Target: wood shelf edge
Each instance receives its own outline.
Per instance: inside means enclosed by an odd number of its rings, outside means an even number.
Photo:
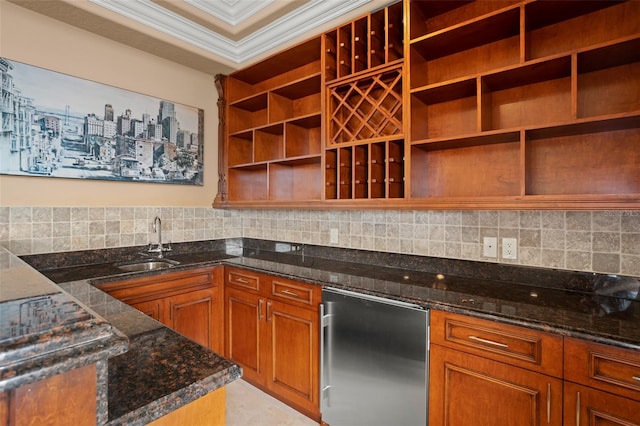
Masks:
[[[463,199],[442,197],[433,198],[371,199],[315,200],[265,201],[230,201],[226,203],[218,203],[214,202],[213,207],[223,209],[288,209],[297,208],[323,210],[347,210],[351,209],[378,210],[483,210],[555,210],[580,211],[591,210],[640,211],[640,193],[624,197],[612,196],[608,197],[604,196],[543,196],[468,198]]]

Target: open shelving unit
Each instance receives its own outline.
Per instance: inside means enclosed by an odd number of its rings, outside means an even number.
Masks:
[[[322,83],[320,49],[320,38],[315,38],[260,63],[229,76],[227,83],[227,128],[228,198],[230,202],[265,202],[317,200],[321,199]]]
[[[640,199],[640,21],[640,3],[632,1],[576,1],[462,2],[409,0],[408,57],[410,125],[410,204],[440,207],[556,208],[633,207]]]
[[[640,201],[640,1],[634,0],[404,0],[344,23],[320,35],[229,76],[226,83],[225,164],[229,206],[272,207],[456,209],[639,209]]]

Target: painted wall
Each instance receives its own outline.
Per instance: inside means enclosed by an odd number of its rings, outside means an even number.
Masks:
[[[204,186],[192,186],[113,182],[90,180],[25,177],[0,175],[0,205],[5,206],[210,206],[217,189],[217,94],[213,80],[216,70],[206,74],[117,43],[27,10],[12,3],[0,0],[0,56],[29,64],[199,108],[205,110],[204,149]],[[124,111],[114,111],[118,115]]]

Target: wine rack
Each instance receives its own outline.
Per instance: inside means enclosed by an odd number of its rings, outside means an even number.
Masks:
[[[380,66],[390,64],[402,60],[404,56],[403,11],[403,2],[399,2],[345,24],[323,35],[324,45],[325,81],[329,82],[346,77]]]

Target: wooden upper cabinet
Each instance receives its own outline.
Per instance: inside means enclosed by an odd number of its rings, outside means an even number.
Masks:
[[[638,207],[640,191],[640,99],[637,94],[640,87],[640,3],[632,1],[623,2],[563,1],[428,2],[409,0],[408,57],[411,161],[410,202],[417,205],[450,207],[583,208]]]
[[[251,67],[239,71],[227,77],[224,92],[226,107],[225,157],[228,188],[228,203],[276,202],[310,200],[319,200],[321,196],[321,155],[322,103],[321,92],[322,84],[320,38],[314,38],[287,50]]]
[[[228,77],[225,98],[227,102],[226,165],[221,182],[228,182],[228,202],[217,204],[291,207],[475,209],[479,208],[598,209],[640,208],[640,1],[442,1],[404,0],[356,19]]]

